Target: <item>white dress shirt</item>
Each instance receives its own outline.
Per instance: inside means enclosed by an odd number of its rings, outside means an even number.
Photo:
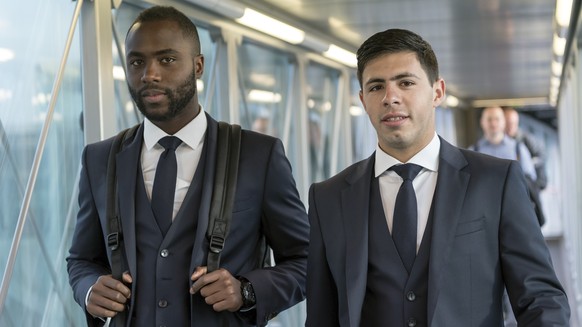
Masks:
[[[200,159],[203,147],[204,139],[207,127],[207,119],[202,109],[199,114],[190,122],[174,135],[183,141],[176,150],[177,168],[177,178],[172,219],[174,219],[181,206],[194,175]],[[141,165],[147,196],[151,200],[153,186],[158,160],[164,149],[161,145],[157,143],[160,139],[169,135],[162,130],[146,118],[144,121],[144,140],[141,153]]]
[[[416,193],[418,218],[416,248],[418,252],[427,223],[436,185],[438,173],[440,146],[440,140],[436,133],[429,144],[409,160],[407,163],[413,163],[423,167],[423,168],[413,181],[413,187]],[[379,184],[383,208],[386,218],[388,227],[390,232],[392,231],[393,217],[396,197],[403,180],[396,172],[388,169],[394,165],[403,164],[396,159],[386,153],[377,144],[375,155],[375,177],[379,177]]]
[[[201,107],[199,114],[189,123],[174,135],[183,141],[176,150],[177,168],[177,179],[172,219],[174,219],[184,199],[192,180],[200,159],[203,147],[204,139],[207,127],[207,119]],[[144,140],[141,153],[141,165],[147,196],[151,201],[151,196],[156,169],[160,155],[165,149],[157,143],[160,139],[169,135],[162,130],[146,118],[144,120]],[[85,304],[86,306],[93,286],[91,286],[85,298]],[[106,321],[106,326],[108,326],[110,319],[100,318]]]

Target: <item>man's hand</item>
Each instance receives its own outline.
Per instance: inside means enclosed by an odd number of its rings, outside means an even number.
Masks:
[[[102,275],[92,287],[91,292],[88,298],[88,302],[86,307],[88,312],[95,317],[100,317],[104,318],[109,317],[114,317],[119,312],[125,311],[125,304],[131,296],[131,292],[129,288],[121,282],[113,278],[112,275]],[[122,275],[123,283],[132,284],[132,278],[127,271]]]
[[[213,309],[218,312],[227,310],[231,312],[235,312],[239,310],[243,304],[240,288],[240,281],[232,276],[230,272],[222,268],[207,274],[207,267],[197,267],[191,277],[194,282],[190,290],[191,295],[199,292],[207,304],[212,305]]]

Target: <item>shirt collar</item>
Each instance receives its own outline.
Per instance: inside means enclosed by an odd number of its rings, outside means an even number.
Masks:
[[[413,163],[421,166],[426,169],[436,172],[438,171],[440,148],[440,140],[437,134],[435,133],[431,142],[409,160],[407,163]],[[393,157],[382,151],[377,143],[375,155],[375,177],[379,176],[395,164],[403,164]]]
[[[200,111],[198,115],[191,121],[176,133],[174,135],[182,140],[183,143],[195,150],[202,143],[207,127],[207,118],[201,106]],[[144,120],[144,142],[147,150],[151,150],[160,139],[169,135],[146,118]]]

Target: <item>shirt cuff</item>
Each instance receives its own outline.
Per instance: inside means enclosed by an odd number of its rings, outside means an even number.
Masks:
[[[92,291],[93,286],[91,286],[88,291],[85,298],[85,308],[86,308],[88,304],[88,300],[90,295]],[[93,315],[89,313],[93,318],[97,318],[103,321],[108,323],[110,319],[111,318],[98,317]],[[106,326],[108,326],[107,323]]]

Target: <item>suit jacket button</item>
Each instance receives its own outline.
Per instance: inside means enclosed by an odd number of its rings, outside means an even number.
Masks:
[[[161,256],[165,258],[168,257],[169,253],[170,252],[166,249],[163,249],[160,254]]]
[[[161,300],[158,302],[158,306],[161,308],[166,308],[168,304],[167,300]]]
[[[410,327],[414,327],[418,324],[417,323],[415,318],[409,318],[407,322],[407,326]]]
[[[411,291],[406,294],[406,296],[407,300],[411,302],[415,301],[416,297],[415,293],[412,291]]]

